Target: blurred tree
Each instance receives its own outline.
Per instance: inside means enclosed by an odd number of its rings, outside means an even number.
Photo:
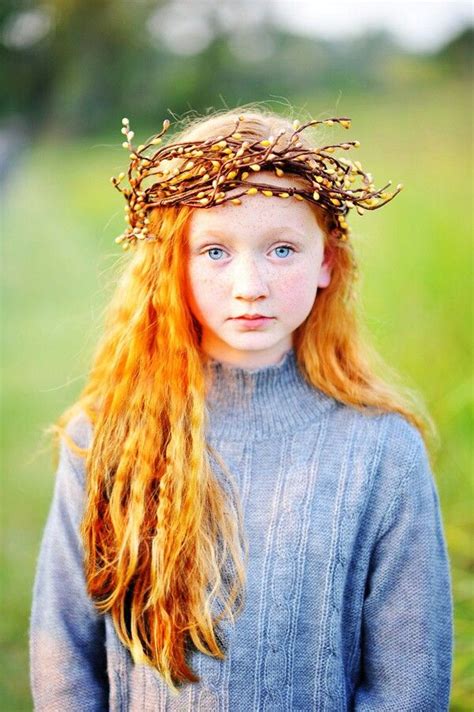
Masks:
[[[407,78],[402,59],[409,57],[409,76],[430,78],[429,66],[436,67],[436,58],[409,56],[397,47],[389,34],[379,31],[353,39],[334,42],[292,35],[273,21],[270,0],[144,0],[4,0],[0,7],[0,118],[27,117],[30,132],[46,127],[57,133],[68,134],[115,130],[121,116],[130,115],[136,127],[158,125],[167,113],[179,116],[194,111],[205,113],[208,108],[220,108],[246,102],[282,97],[292,101],[321,90],[386,90]],[[462,34],[438,54],[447,72],[471,71],[472,29]]]
[[[48,101],[48,112],[54,128],[75,132],[91,131],[107,123],[111,115],[122,115],[124,108],[124,98],[144,67],[148,67],[147,44],[143,27],[151,7],[155,7],[160,2],[147,0],[135,2],[116,2],[109,0],[53,0],[55,26],[50,41],[49,57],[53,72]],[[141,91],[145,88],[147,82],[141,82]]]
[[[459,34],[446,44],[436,55],[436,60],[451,74],[456,74],[472,79],[473,69],[474,39],[474,25],[466,28]]]
[[[139,0],[135,2],[115,2],[111,0],[50,0],[37,4],[23,0],[8,0],[0,14],[2,66],[0,74],[0,89],[7,100],[2,107],[2,114],[17,112],[25,113],[31,117],[32,129],[47,118],[56,131],[79,132],[94,130],[106,123],[111,114],[120,114],[128,90],[144,67],[148,67],[146,55],[157,53],[148,46],[144,25],[150,10],[160,4],[160,0]],[[47,32],[34,34],[31,29],[35,24],[44,26]]]
[[[43,95],[51,82],[51,69],[48,50],[49,41],[48,36],[52,22],[51,13],[44,9],[36,7],[33,2],[26,0],[4,0],[0,5],[0,92],[1,100],[0,111],[3,116],[20,115],[34,119],[38,119],[37,111],[41,112]]]

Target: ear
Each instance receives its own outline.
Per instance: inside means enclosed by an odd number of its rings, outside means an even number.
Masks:
[[[318,287],[326,287],[330,284],[331,278],[332,266],[334,254],[333,250],[332,250],[326,246],[324,250],[323,261],[322,261],[318,278]]]

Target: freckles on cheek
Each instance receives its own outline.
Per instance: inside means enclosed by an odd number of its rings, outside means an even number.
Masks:
[[[217,305],[221,304],[224,298],[225,291],[225,287],[214,275],[204,275],[202,269],[196,268],[195,270],[191,270],[190,275],[191,285],[195,303],[201,311],[207,311],[211,308],[215,311]]]
[[[288,306],[290,310],[299,311],[304,303],[311,306],[316,295],[317,285],[316,277],[308,274],[305,270],[299,270],[294,273],[282,279],[276,288],[279,298]]]

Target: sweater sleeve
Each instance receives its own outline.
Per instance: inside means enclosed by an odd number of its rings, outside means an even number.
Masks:
[[[49,712],[90,712],[108,709],[108,681],[106,669],[105,630],[103,617],[96,610],[86,590],[83,562],[83,547],[79,532],[84,502],[84,482],[79,470],[73,463],[77,459],[62,441],[53,496],[41,544],[34,585],[29,635],[30,655],[30,681],[35,710]]]
[[[355,693],[354,709],[358,712],[381,712],[395,710],[402,712],[442,712],[448,710],[451,680],[452,650],[452,597],[449,560],[444,535],[438,495],[423,441],[418,434],[415,457],[384,515],[372,554],[364,600],[362,626],[361,677]]]

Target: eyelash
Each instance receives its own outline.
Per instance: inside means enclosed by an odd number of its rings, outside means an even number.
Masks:
[[[296,251],[292,246],[284,244],[275,247],[274,250],[282,248],[288,249],[292,251],[292,253],[295,253]],[[203,254],[208,254],[213,250],[219,250],[223,251],[223,248],[213,247],[206,249]],[[215,262],[219,261],[221,260],[212,260],[212,257],[211,260]]]

